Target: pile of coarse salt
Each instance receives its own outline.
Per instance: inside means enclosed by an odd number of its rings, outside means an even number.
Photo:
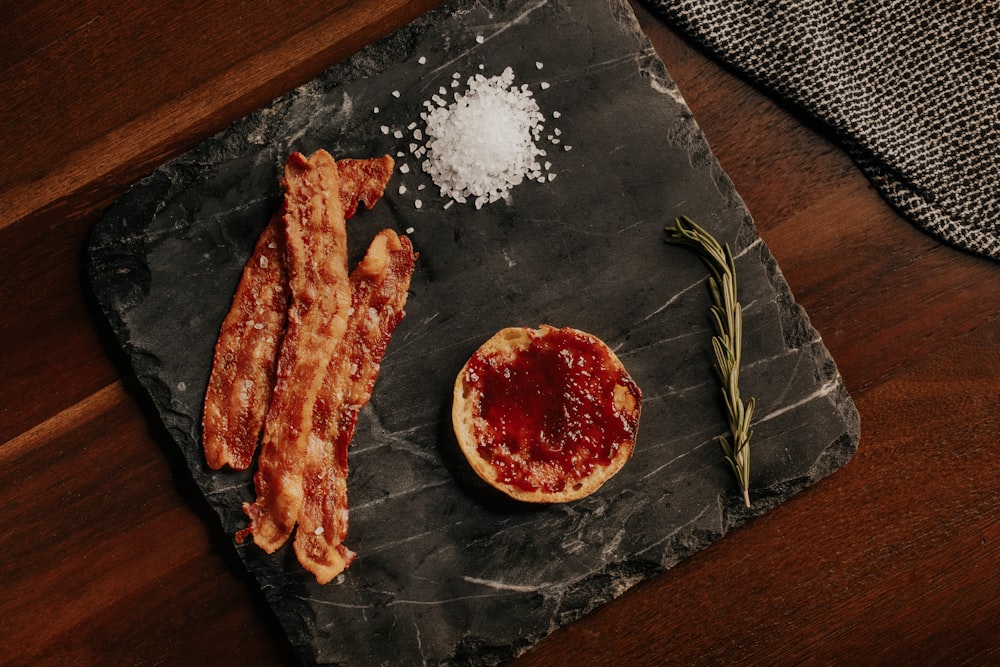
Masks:
[[[527,84],[515,88],[513,70],[508,66],[500,76],[486,77],[479,73],[469,78],[467,91],[463,94],[455,93],[453,103],[446,105],[438,94],[424,103],[427,110],[420,115],[426,124],[424,132],[428,136],[420,154],[426,157],[420,165],[440,189],[441,195],[463,204],[472,199],[477,209],[506,197],[511,189],[527,179],[546,181],[539,159],[546,153],[535,145],[544,127],[544,118]]]
[[[468,78],[466,92],[459,92],[462,76],[458,71],[452,74],[449,87],[440,86],[436,94],[423,102],[424,111],[418,115],[424,126],[414,119],[404,128],[381,125],[381,132],[401,141],[409,134],[408,153],[400,148],[396,152],[398,173],[409,176],[412,170],[406,158],[415,159],[424,173],[440,190],[444,210],[457,203],[473,202],[477,209],[488,203],[507,199],[512,188],[526,181],[549,182],[555,179],[551,161],[538,162],[547,152],[538,146],[544,127],[544,118],[527,83],[515,87],[513,69],[509,66],[498,76],[487,77],[480,73]],[[573,146],[562,143],[561,130],[554,127],[544,138],[548,144],[569,152]],[[408,183],[399,183],[398,192],[403,195],[411,191]],[[425,202],[418,196],[413,199],[414,207],[420,209]],[[417,183],[414,194],[424,190],[427,184]],[[550,87],[546,80],[538,84],[543,91]],[[416,61],[421,65],[427,64],[427,58],[422,56]],[[551,111],[553,120],[561,117],[560,111]],[[535,62],[536,69],[543,70],[543,63]],[[400,98],[399,90],[391,92],[393,97]],[[484,43],[484,37],[477,37],[477,43]],[[486,65],[478,64],[478,70],[483,71]],[[373,113],[378,114],[380,109],[374,106]]]

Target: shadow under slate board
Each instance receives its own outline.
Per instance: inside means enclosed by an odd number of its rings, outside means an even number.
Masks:
[[[362,412],[350,453],[351,521],[347,544],[359,555],[347,573],[324,587],[316,584],[287,547],[269,557],[249,542],[235,547],[305,662],[325,664],[492,664],[512,658],[560,627],[697,551],[845,464],[857,448],[859,425],[856,410],[822,341],[791,294],[736,191],[713,157],[695,121],[624,0],[455,2],[427,15],[249,116],[136,184],[95,228],[88,253],[92,287],[135,371],[227,535],[246,526],[240,504],[253,499],[252,474],[207,469],[200,447],[200,415],[217,333],[255,239],[282,198],[278,178],[288,153],[326,148],[337,158],[403,154],[385,196],[372,210],[361,210],[347,225],[352,261],[357,261],[378,229],[389,227],[408,234],[420,255],[404,317],[390,344],[370,403]],[[449,424],[453,379],[471,353],[500,327],[543,324],[575,327],[598,335],[615,350],[645,394],[636,452],[622,471],[591,497],[569,505],[522,506],[482,487],[459,454]],[[539,141],[555,179],[515,186],[508,201],[448,206],[410,152],[423,103],[444,87],[449,97],[473,74],[496,75],[508,66],[532,91],[547,121]],[[663,228],[685,214],[734,247],[745,313],[743,395],[757,397],[752,473],[752,510],[744,509],[717,440],[728,429],[712,364],[706,268],[690,250],[665,243]]]

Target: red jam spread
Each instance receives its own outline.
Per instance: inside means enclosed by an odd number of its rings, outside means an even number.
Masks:
[[[495,467],[500,482],[525,490],[557,493],[587,477],[596,467],[611,464],[621,444],[634,440],[639,412],[635,408],[641,398],[639,389],[604,345],[572,329],[554,329],[542,336],[532,333],[532,345],[518,350],[515,357],[476,353],[469,362],[467,379],[480,390],[477,419],[478,453]],[[615,405],[616,386],[620,394],[631,394],[633,399]]]

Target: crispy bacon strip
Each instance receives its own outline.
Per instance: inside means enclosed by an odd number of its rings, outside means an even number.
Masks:
[[[273,553],[286,541],[294,528],[303,499],[302,470],[312,431],[312,411],[330,361],[345,332],[350,304],[350,286],[348,281],[345,219],[340,199],[337,166],[329,154],[321,150],[308,159],[298,153],[292,154],[286,163],[284,181],[286,191],[284,209],[286,256],[291,296],[285,333],[279,356],[275,386],[265,419],[258,469],[254,477],[257,500],[243,505],[251,525],[236,537],[241,540],[250,532],[256,544],[267,553]]]
[[[299,512],[294,548],[300,563],[315,576],[320,585],[327,583],[350,565],[355,555],[342,544],[347,532],[348,516],[347,491],[348,447],[353,436],[359,412],[370,399],[383,357],[393,331],[402,317],[416,257],[409,239],[387,229],[377,235],[362,261],[351,274],[352,303],[346,332],[330,365],[313,412],[313,431],[303,473],[304,502]]]
[[[279,211],[264,229],[247,264],[218,339],[203,412],[203,445],[208,466],[216,470],[226,465],[243,471],[249,467],[255,454],[275,381],[276,366],[288,308],[287,276],[282,216]],[[390,156],[371,159],[346,159],[337,162],[340,198],[346,219],[350,219],[362,201],[369,210],[381,197],[392,174],[394,162]]]
[[[341,180],[340,185],[340,191],[346,219],[350,219],[356,211],[359,202],[365,203],[366,208],[371,209],[382,196],[394,169],[394,159],[386,154],[383,158],[355,159],[348,158],[337,161],[338,168]]]
[[[249,466],[255,451],[274,384],[277,355],[286,321],[287,303],[287,274],[285,269],[283,225],[280,214],[275,214],[260,236],[253,254],[245,267],[230,310],[222,325],[215,350],[212,371],[206,393],[203,416],[203,445],[207,462],[211,468],[218,469],[226,465],[242,470]]]

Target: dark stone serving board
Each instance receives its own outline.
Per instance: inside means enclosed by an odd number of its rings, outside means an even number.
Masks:
[[[269,557],[250,544],[235,547],[305,662],[329,664],[492,664],[518,655],[555,630],[709,544],[845,464],[856,450],[860,428],[856,411],[820,338],[795,300],[741,200],[715,160],[691,113],[623,0],[522,0],[505,3],[460,1],[433,12],[258,111],[137,183],[96,226],[88,252],[93,290],[139,378],[227,535],[245,526],[241,503],[253,498],[250,474],[208,470],[200,450],[200,413],[217,333],[256,236],[280,201],[278,178],[287,153],[325,148],[338,157],[364,157],[409,150],[409,123],[439,86],[449,86],[453,73],[494,75],[511,65],[520,84],[529,84],[547,120],[545,136],[560,128],[560,146],[541,138],[555,181],[519,185],[509,199],[479,209],[457,204],[446,209],[415,160],[403,158],[383,200],[348,223],[354,261],[379,228],[407,230],[420,256],[404,318],[391,341],[371,403],[363,410],[350,454],[351,546],[359,557],[344,575],[322,588],[298,566],[288,547]],[[598,335],[616,351],[646,395],[636,451],[626,467],[592,497],[567,505],[523,506],[483,488],[460,457],[450,429],[450,392],[455,375],[475,348],[503,326],[545,324],[576,327]],[[745,313],[744,394],[758,399],[752,447],[752,509],[744,510],[717,440],[727,429],[711,358],[706,269],[691,251],[664,243],[663,227],[686,214],[734,248]]]

